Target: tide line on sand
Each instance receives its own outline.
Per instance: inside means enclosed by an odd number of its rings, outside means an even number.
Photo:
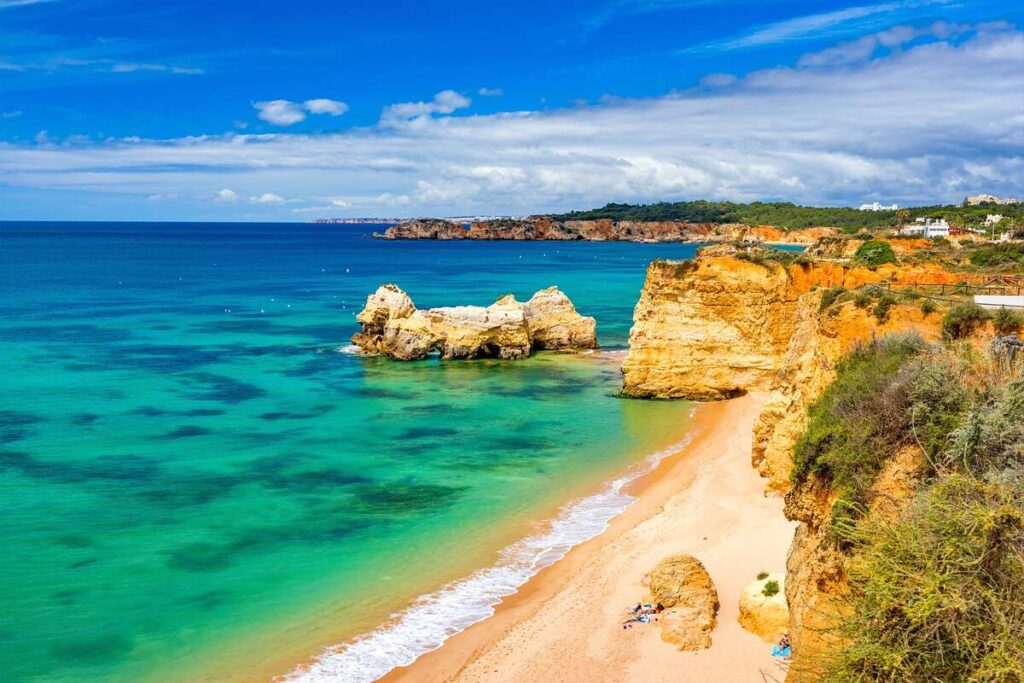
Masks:
[[[445,641],[468,627],[493,615],[502,598],[513,594],[536,574],[565,556],[570,549],[602,533],[610,522],[637,499],[623,491],[630,483],[653,471],[664,458],[682,450],[689,440],[689,436],[682,441],[650,455],[621,476],[609,482],[597,493],[567,504],[543,532],[529,536],[503,550],[497,563],[420,598],[379,628],[344,644],[329,648],[316,657],[313,663],[294,670],[282,679],[290,683],[322,683],[328,681],[343,681],[347,683],[368,683],[384,676],[394,669],[412,664],[418,657],[442,646]]]

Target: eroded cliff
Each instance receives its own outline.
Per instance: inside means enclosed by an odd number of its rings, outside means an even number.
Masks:
[[[917,328],[920,316],[905,316],[897,309],[882,322],[863,315],[844,326],[842,319],[830,322],[821,330],[818,309],[823,288],[853,289],[867,284],[891,283],[897,285],[921,282],[955,282],[963,278],[938,268],[883,266],[875,269],[840,263],[811,261],[773,255],[763,249],[730,244],[704,248],[693,262],[652,262],[635,313],[628,354],[623,364],[623,392],[626,396],[656,398],[722,399],[752,391],[786,391],[775,385],[780,372],[791,374],[808,366],[801,357],[827,354],[834,359],[858,339],[868,338],[877,328],[892,329]],[[821,351],[813,344],[818,335],[839,340],[837,345],[824,342]],[[777,407],[784,397],[779,396],[773,402]],[[923,327],[934,327],[935,319]]]
[[[683,221],[556,220],[547,216],[533,216],[520,219],[502,219],[472,222],[468,228],[456,222],[433,219],[420,219],[405,221],[373,236],[384,239],[491,240],[590,241],[677,242],[707,242],[733,240],[803,244],[811,244],[821,237],[836,234],[833,228],[806,228],[787,231],[769,226],[752,226],[733,224],[694,223]]]

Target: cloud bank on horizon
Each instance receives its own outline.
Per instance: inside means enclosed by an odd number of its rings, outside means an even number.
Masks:
[[[325,121],[347,113],[344,93],[321,92],[301,102],[282,99],[253,101],[259,118],[279,130],[250,134],[229,133],[165,138],[52,139],[44,134],[33,144],[0,142],[0,183],[11,192],[36,192],[50,200],[21,207],[15,218],[76,218],[53,210],[53,198],[68,196],[106,218],[114,205],[127,207],[119,218],[153,213],[172,218],[234,217],[294,220],[322,216],[399,216],[545,212],[597,206],[609,201],[649,202],[688,199],[783,200],[809,204],[857,204],[875,199],[906,204],[955,202],[978,191],[1011,196],[1024,188],[1024,33],[1006,22],[963,24],[939,21],[925,25],[899,24],[800,54],[787,65],[735,74],[711,73],[694,88],[649,97],[615,98],[578,106],[474,113],[474,95],[499,103],[505,95],[493,83],[464,90],[442,89],[432,99],[385,105],[376,123],[330,132],[289,132],[289,127],[312,116]],[[764,40],[765,27],[735,40]],[[875,16],[879,12],[863,10],[856,16]]]

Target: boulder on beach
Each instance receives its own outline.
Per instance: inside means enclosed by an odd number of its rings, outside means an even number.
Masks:
[[[716,617],[719,606],[717,591],[707,571],[699,560],[689,555],[679,555],[666,558],[657,564],[645,578],[650,591],[653,603],[660,603],[667,609],[659,615],[662,639],[682,650],[696,651],[710,647],[712,642],[711,635],[716,625]]]
[[[738,621],[744,629],[759,636],[766,642],[776,643],[788,629],[789,613],[785,590],[785,573],[774,573],[752,582],[746,586],[740,597]]]

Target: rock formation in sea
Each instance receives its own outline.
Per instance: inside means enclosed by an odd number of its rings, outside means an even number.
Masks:
[[[538,291],[526,302],[519,302],[509,293],[488,307],[472,306],[444,307],[418,310],[406,293],[394,284],[384,284],[368,297],[365,307],[356,317],[362,329],[352,337],[352,342],[364,352],[383,355],[399,360],[416,360],[424,358],[432,351],[438,350],[443,360],[489,357],[511,360],[527,357],[534,350],[572,351],[597,348],[595,318],[580,315],[568,297],[555,286]]]
[[[725,240],[737,240],[810,244],[821,237],[836,234],[833,228],[807,228],[787,231],[769,226],[751,226],[736,224],[693,223],[682,221],[670,221],[556,220],[547,216],[533,216],[520,219],[501,219],[473,222],[468,229],[461,224],[450,221],[433,219],[420,219],[405,221],[373,236],[383,239],[486,240],[600,241],[665,242],[703,242]]]
[[[691,555],[679,555],[666,558],[657,564],[645,579],[650,591],[652,604],[660,603],[667,609],[659,615],[662,639],[682,650],[696,651],[710,647],[712,642],[712,633],[716,625],[719,603],[717,591],[708,573],[701,562]]]
[[[782,635],[787,632],[789,624],[789,614],[784,586],[785,582],[785,573],[775,573],[753,581],[744,588],[739,600],[739,612],[738,621],[744,629],[761,637],[764,641],[772,643],[778,642]],[[774,582],[774,592],[765,588]]]

